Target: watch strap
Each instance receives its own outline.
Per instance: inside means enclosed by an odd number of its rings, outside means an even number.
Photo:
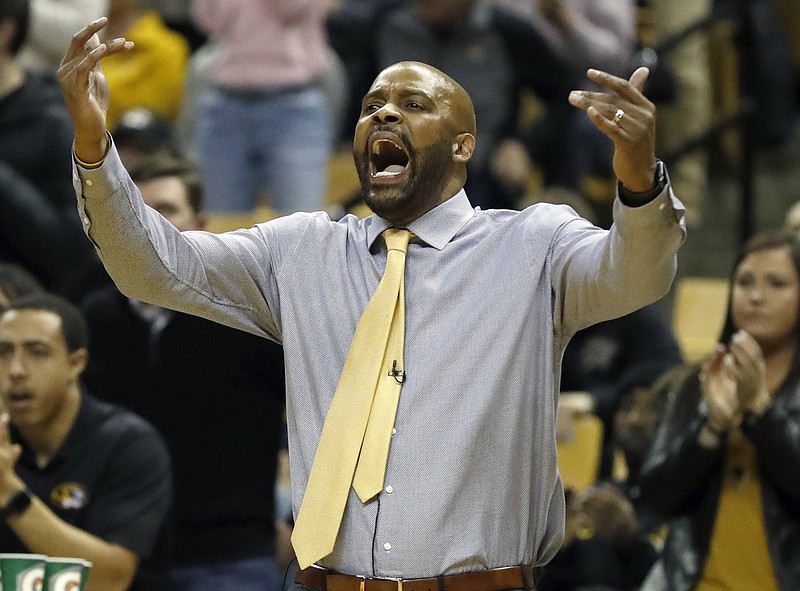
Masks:
[[[15,492],[4,506],[0,508],[0,516],[4,519],[20,514],[27,510],[31,504],[33,497],[33,493],[27,487],[23,487]]]
[[[618,191],[620,198],[626,205],[634,207],[644,205],[655,199],[659,195],[660,195],[667,185],[666,168],[662,160],[657,160],[656,165],[656,170],[654,176],[654,185],[652,189],[644,192],[633,192],[624,187],[622,183],[618,181]]]

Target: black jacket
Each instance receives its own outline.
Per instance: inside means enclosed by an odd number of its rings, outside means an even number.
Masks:
[[[282,347],[272,341],[201,318],[176,312],[162,330],[156,332],[132,309],[130,301],[112,286],[92,293],[82,302],[89,326],[92,350],[83,379],[93,391],[102,392],[105,399],[130,409],[150,421],[163,436],[173,460],[174,484],[175,566],[213,564],[274,554],[274,488],[278,450],[285,438],[284,420],[285,384]]]
[[[98,278],[98,283],[109,283],[90,243],[84,235],[77,213],[71,171],[73,128],[56,83],[46,78],[28,74],[22,86],[0,99],[0,261],[17,263],[28,269],[48,288],[71,298],[86,284],[89,276]]]
[[[659,564],[643,589],[687,591],[693,588],[702,572],[707,556],[721,489],[726,446],[724,441],[715,449],[704,448],[696,441],[702,422],[698,374],[694,371],[679,390],[672,394],[649,457],[641,473],[642,500],[669,519],[670,530]],[[756,420],[745,420],[742,427],[744,434],[755,445],[759,464],[759,475],[769,552],[780,588],[784,591],[800,590],[800,375],[788,379],[765,414]]]

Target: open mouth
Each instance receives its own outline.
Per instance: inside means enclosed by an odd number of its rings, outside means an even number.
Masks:
[[[389,132],[377,132],[371,136],[369,149],[370,173],[371,179],[388,181],[400,179],[407,170],[409,163],[409,156],[402,142],[398,136]]]
[[[33,402],[33,396],[28,392],[21,391],[19,392],[10,392],[7,396],[6,402],[9,407],[14,409],[27,407]]]

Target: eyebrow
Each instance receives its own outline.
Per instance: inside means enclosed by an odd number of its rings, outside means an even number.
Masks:
[[[38,346],[44,346],[48,348],[52,348],[53,347],[52,343],[46,340],[38,339],[33,339],[31,340],[25,340],[20,343],[22,347],[28,348]],[[0,347],[8,346],[12,346],[17,343],[13,341],[0,339]]]
[[[401,89],[397,91],[401,97],[416,96],[422,97],[430,101],[434,100],[433,96],[430,93],[419,88],[410,88],[408,89]],[[367,93],[364,98],[364,102],[386,93],[386,86],[383,87],[379,87]]]

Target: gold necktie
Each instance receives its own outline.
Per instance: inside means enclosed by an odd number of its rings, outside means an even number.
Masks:
[[[412,233],[403,229],[387,229],[383,234],[387,247],[387,261],[384,275],[357,325],[339,381],[326,417],[299,514],[292,533],[292,543],[301,569],[306,568],[332,552],[340,527],[351,484],[365,503],[382,490],[390,440],[401,387],[406,378],[403,369],[403,342],[405,326],[403,278],[407,246]]]

